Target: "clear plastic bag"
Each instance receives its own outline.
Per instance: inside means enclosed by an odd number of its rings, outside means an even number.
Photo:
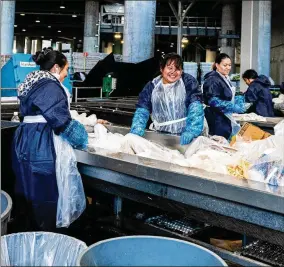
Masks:
[[[275,136],[280,136],[284,137],[284,118],[282,121],[277,124],[274,128]]]
[[[27,232],[25,233],[20,233],[3,236],[1,238],[1,266],[75,266],[78,257],[87,247],[85,243],[77,239],[67,236],[59,234],[44,232]]]
[[[134,154],[138,156],[145,157],[157,160],[168,162],[182,166],[188,166],[187,160],[185,158],[179,151],[175,150],[173,150],[150,141],[142,137],[130,133],[125,136],[125,137],[124,141],[121,147],[121,152],[127,153],[130,154]]]
[[[56,174],[59,197],[58,196],[56,227],[67,227],[79,217],[84,211],[86,206],[86,202],[84,190],[80,173],[78,172],[77,165],[76,157],[73,149],[69,143],[63,140],[63,137],[53,134],[54,145],[56,154]]]
[[[249,178],[251,180],[267,183],[267,184],[275,186],[284,186],[284,161],[283,146],[281,150],[281,148],[267,150],[253,165],[248,172]]]
[[[152,112],[151,116],[156,130],[176,134],[181,133],[186,124],[185,117],[186,119],[187,113],[186,115],[187,110],[185,107],[186,92],[184,83],[182,79],[170,84],[163,85],[161,75],[153,80],[155,87],[153,90],[151,99],[152,103]],[[181,119],[185,119],[182,121],[173,123],[168,125],[160,126],[158,125],[167,122],[173,122]]]

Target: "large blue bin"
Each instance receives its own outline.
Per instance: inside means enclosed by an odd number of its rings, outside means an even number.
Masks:
[[[3,236],[1,238],[1,266],[75,266],[78,257],[87,247],[85,243],[75,238],[64,235],[46,232],[26,232],[24,233],[20,233]]]
[[[1,235],[2,235],[6,234],[7,230],[7,224],[10,218],[10,216],[12,208],[12,200],[10,196],[7,193],[3,191],[1,191]]]
[[[171,238],[150,236],[131,236],[127,237],[114,238],[99,242],[91,246],[79,256],[77,263],[77,266],[227,266],[225,262],[220,257],[209,250],[195,244]]]
[[[39,66],[33,61],[31,54],[18,53],[13,55],[1,69],[1,87],[5,90],[1,90],[1,97],[13,97],[17,96],[17,88],[19,84],[23,82],[28,74],[33,71],[39,70]],[[68,74],[63,83],[63,84],[69,91],[72,95],[72,85],[70,79],[70,75]],[[6,90],[5,88],[10,88]]]

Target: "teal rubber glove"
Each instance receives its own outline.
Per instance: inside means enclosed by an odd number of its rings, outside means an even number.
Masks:
[[[190,132],[183,132],[181,135],[180,140],[180,144],[183,145],[187,145],[191,143],[194,138],[194,135]]]

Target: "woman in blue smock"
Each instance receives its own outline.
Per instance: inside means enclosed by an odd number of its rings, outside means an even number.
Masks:
[[[271,83],[268,78],[264,75],[259,75],[254,69],[249,69],[244,72],[242,76],[245,82],[249,86],[245,94],[245,101],[252,104],[248,111],[249,112],[253,112],[260,116],[267,117],[273,117],[274,115],[272,97],[270,90]]]
[[[231,68],[231,59],[227,54],[221,53],[216,58],[214,65],[213,70],[205,75],[205,80],[203,86],[203,92],[204,102],[207,106],[205,110],[205,115],[209,128],[209,135],[215,135],[222,136],[229,140],[233,135],[235,135],[240,128],[238,124],[234,120],[232,117],[232,113],[244,113],[245,111],[244,101],[243,97],[235,97],[235,87],[231,83],[228,75],[229,75]]]
[[[51,231],[56,228],[57,206],[58,197],[59,197],[56,175],[57,171],[57,152],[54,145],[55,139],[53,135],[58,136],[76,148],[85,148],[88,142],[88,136],[83,125],[72,119],[69,110],[68,93],[61,83],[67,75],[68,67],[68,63],[66,57],[61,53],[48,48],[43,51],[38,53],[33,58],[36,64],[40,66],[40,70],[29,73],[25,80],[18,88],[21,115],[24,116],[24,120],[16,130],[13,143],[13,157],[12,159],[13,167],[16,177],[16,195],[23,198],[30,206],[28,222],[30,230],[40,230]],[[72,163],[76,167],[76,163]]]
[[[204,124],[204,113],[202,103],[202,93],[199,87],[197,80],[192,76],[183,72],[183,63],[182,58],[177,54],[171,53],[168,54],[162,59],[160,67],[161,74],[152,81],[149,82],[140,93],[136,111],[132,122],[131,133],[141,136],[144,135],[145,129],[150,116],[150,114],[153,122],[153,125],[149,128],[162,132],[174,134],[181,134],[180,143],[183,145],[189,144],[193,139],[199,136],[202,132]]]

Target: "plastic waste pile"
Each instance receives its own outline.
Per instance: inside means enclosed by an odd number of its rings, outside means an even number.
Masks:
[[[184,154],[176,150],[171,149],[139,136],[131,134],[124,135],[109,132],[107,128],[103,125],[98,123],[95,114],[88,117],[84,114],[79,115],[72,111],[73,116],[85,125],[92,126],[92,132],[89,133],[89,142],[88,146],[90,150],[99,148],[108,150],[114,153],[125,153],[152,159],[172,163],[184,167],[196,168],[211,172],[234,176],[241,179],[248,179],[263,182],[271,185],[284,186],[284,120],[277,124],[274,129],[275,134],[265,139],[253,141],[240,138],[231,146],[225,138],[218,136],[213,136],[209,137],[201,136],[195,139],[187,148]]]
[[[232,117],[238,121],[253,121],[266,122],[267,120],[266,118],[261,116],[254,113],[237,114],[234,113]]]

